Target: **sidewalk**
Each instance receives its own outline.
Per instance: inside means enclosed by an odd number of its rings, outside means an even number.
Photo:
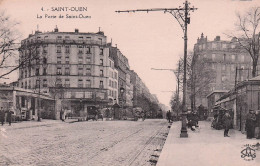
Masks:
[[[156,166],[251,166],[260,164],[260,150],[256,150],[256,158],[251,161],[245,161],[241,156],[241,151],[246,148],[243,146],[247,144],[254,145],[260,140],[254,139],[246,139],[246,135],[242,134],[240,131],[234,130],[230,130],[229,135],[232,137],[223,137],[223,130],[219,130],[211,129],[210,122],[201,121],[199,122],[200,128],[200,132],[193,132],[188,128],[188,138],[180,138],[181,122],[173,122],[166,141]]]
[[[11,124],[11,125],[10,127],[7,121],[2,127],[0,124],[0,128],[4,128],[8,130],[22,129],[26,128],[30,128],[44,126],[48,126],[58,124],[67,123],[71,123],[77,121],[77,119],[66,119],[65,123],[60,120],[53,120],[47,119],[43,119],[39,122],[36,120],[28,121],[16,122]]]

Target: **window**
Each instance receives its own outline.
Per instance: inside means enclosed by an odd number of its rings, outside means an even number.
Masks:
[[[97,92],[96,94],[97,98],[104,99],[105,97],[105,93],[101,92]]]
[[[56,79],[56,83],[55,81],[56,87],[62,87],[62,79],[58,79],[60,78]]]
[[[40,52],[40,48],[38,47],[36,47],[36,54],[39,54]]]
[[[104,66],[103,65],[103,59],[100,59],[100,65]]]
[[[100,48],[100,55],[103,55],[103,48]]]
[[[78,58],[78,63],[81,64],[83,63],[83,58],[84,57],[80,56]]]
[[[223,61],[226,61],[226,54],[224,54],[223,57]]]
[[[233,49],[237,46],[235,44],[231,44],[231,48]]]
[[[80,79],[78,81],[78,87],[82,88],[83,86],[83,81],[84,80]]]
[[[90,80],[86,80],[86,87],[89,88],[91,87],[91,81]]]
[[[57,64],[61,64],[61,57],[59,57],[61,56],[57,57]]]
[[[43,52],[45,55],[48,51],[47,48],[48,48],[45,44],[43,47]]]
[[[100,81],[100,85],[99,86],[100,88],[104,88],[103,83],[103,81]]]
[[[86,75],[91,75],[91,69],[90,68],[86,68]]]
[[[35,88],[39,88],[40,86],[40,80],[36,80],[36,82],[35,86],[36,84]]]
[[[100,70],[100,76],[103,77],[104,75],[103,70]]]
[[[43,79],[43,87],[47,87],[47,79]]]
[[[39,68],[36,68],[35,75],[38,76],[39,76]]]
[[[66,67],[65,70],[65,75],[70,75],[70,68]]]
[[[109,86],[112,86],[111,82],[113,81],[109,80]]]
[[[86,53],[89,54],[91,53],[91,51],[90,47],[87,47],[86,49]]]
[[[228,47],[227,46],[224,42],[222,45],[223,50],[224,49]]]
[[[25,79],[27,76],[27,70],[25,68]]]
[[[91,63],[91,57],[89,56],[86,57],[86,62],[89,63]]]
[[[117,73],[115,71],[115,78],[117,81]]]
[[[45,57],[43,57],[42,62],[43,60],[43,64],[47,64],[47,58]]]
[[[79,36],[79,38],[78,36],[79,40],[83,40],[83,36]]]
[[[78,47],[78,53],[81,54],[83,53],[83,47],[84,46],[80,45]]]
[[[29,68],[28,72],[29,78],[31,75],[31,68]]]
[[[47,68],[43,68],[43,75],[47,75]]]
[[[62,40],[62,36],[57,36],[57,40]]]
[[[78,75],[83,75],[83,68],[78,68]]]
[[[65,36],[65,40],[70,39],[70,36]]]
[[[68,64],[69,64],[70,60],[69,61],[69,57],[65,57],[65,63]]]
[[[70,87],[70,80],[69,79],[65,79],[65,87]]]
[[[235,55],[231,55],[232,61],[235,61]]]
[[[85,98],[92,98],[93,96],[93,92],[85,92]]]
[[[61,53],[61,46],[57,46],[57,53]]]
[[[70,47],[69,46],[65,46],[65,53],[68,53],[66,54],[70,53]]]
[[[25,82],[25,89],[27,89],[27,82]]]
[[[57,75],[62,75],[62,71],[61,67],[58,67],[57,70]]]
[[[31,89],[31,80],[29,80],[28,88]]]
[[[102,38],[98,38],[100,44],[102,45]]]

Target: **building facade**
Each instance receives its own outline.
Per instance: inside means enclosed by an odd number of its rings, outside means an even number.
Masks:
[[[20,60],[25,62],[23,66],[19,69],[19,87],[27,89],[39,89],[41,93],[50,93],[56,101],[56,118],[59,118],[59,111],[63,109],[68,109],[77,116],[80,116],[87,113],[90,107],[102,108],[110,106],[114,104],[114,99],[117,100],[118,92],[118,72],[115,68],[113,59],[109,55],[109,48],[107,44],[107,39],[103,32],[99,31],[98,33],[82,33],[77,29],[73,32],[59,32],[57,27],[53,32],[42,33],[38,31],[21,41],[20,56]]]
[[[216,36],[216,37],[213,41],[209,41],[202,33],[201,37],[197,39],[197,43],[194,46],[194,55],[197,62],[200,62],[197,67],[195,63],[195,71],[201,72],[201,70],[208,70],[208,75],[205,74],[205,75],[200,78],[201,80],[207,78],[208,80],[209,75],[212,75],[209,85],[202,88],[197,86],[196,88],[201,88],[201,93],[198,95],[196,95],[196,106],[201,104],[205,107],[209,107],[207,100],[207,96],[214,91],[222,91],[229,90],[233,88],[236,82],[240,82],[244,80],[252,78],[252,60],[249,54],[243,49],[239,45],[235,39],[229,41],[221,40],[220,36]],[[199,65],[200,67],[202,62],[208,69],[199,69]]]

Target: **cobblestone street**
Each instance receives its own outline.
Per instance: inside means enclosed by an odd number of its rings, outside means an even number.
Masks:
[[[50,166],[57,165],[105,165],[154,165],[158,159],[159,155],[168,133],[168,124],[166,120],[145,120],[144,122],[140,121],[99,121],[95,122],[91,121],[87,122],[65,123],[54,121],[52,123],[32,122],[38,125],[29,125],[22,127],[18,126],[26,122],[16,124],[12,124],[12,126],[7,126],[1,127],[0,144],[0,165],[22,165],[26,166],[33,165],[41,166],[46,165]]]

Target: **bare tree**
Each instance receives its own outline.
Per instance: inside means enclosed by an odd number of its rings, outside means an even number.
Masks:
[[[207,63],[207,59],[201,58],[196,55],[195,56],[193,52],[189,52],[187,58],[187,91],[189,98],[191,106],[191,109],[194,110],[196,105],[196,98],[198,98],[202,96],[207,92],[208,92],[210,87],[209,86],[214,80],[215,74],[210,63]],[[180,58],[179,63],[181,64],[180,66],[179,73],[180,71],[179,77],[182,77],[183,73],[183,60],[184,59]]]
[[[22,61],[20,64],[18,61],[18,55],[19,41],[20,35],[16,27],[19,23],[11,19],[10,16],[7,16],[4,11],[0,11],[0,79],[9,79],[5,77],[5,76],[11,73],[19,68],[22,64]]]
[[[239,13],[237,14],[238,22],[236,25],[238,31],[238,35],[228,35],[229,37],[233,37],[239,45],[241,47],[247,52],[249,53],[252,59],[253,70],[252,71],[252,76],[255,77],[256,75],[257,65],[259,57],[260,45],[260,30],[259,26],[260,20],[260,7],[253,7],[244,14],[243,15]]]

